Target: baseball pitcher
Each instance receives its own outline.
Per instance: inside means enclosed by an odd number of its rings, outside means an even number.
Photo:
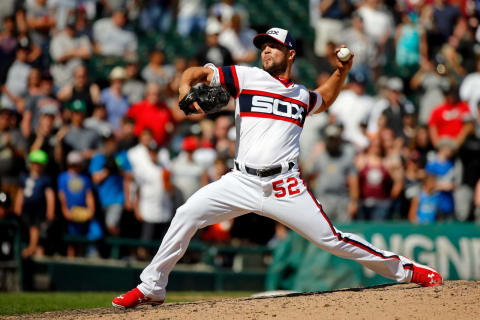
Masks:
[[[265,33],[257,35],[253,40],[254,44],[261,52],[262,69],[256,67],[234,66],[216,67],[210,64],[203,67],[191,67],[183,73],[180,86],[180,106],[185,113],[204,113],[213,112],[228,102],[229,96],[235,98],[236,153],[234,170],[196,192],[177,211],[156,255],[140,276],[141,282],[136,288],[112,300],[112,305],[121,308],[133,308],[142,304],[158,305],[164,302],[169,274],[186,250],[190,240],[198,229],[251,212],[271,218],[291,228],[320,247],[338,256],[354,260],[383,276],[403,283],[413,282],[427,287],[442,284],[442,277],[437,271],[391,252],[381,250],[356,235],[342,232],[334,227],[319,203],[305,185],[299,172],[297,160],[300,151],[299,138],[307,116],[325,111],[334,102],[352,65],[353,53],[347,61],[344,56],[338,58],[335,71],[324,85],[311,91],[289,79],[296,54],[296,42],[287,30],[272,27]]]

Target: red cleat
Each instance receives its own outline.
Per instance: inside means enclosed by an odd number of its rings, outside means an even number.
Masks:
[[[157,305],[161,305],[164,301],[164,299],[153,297],[146,297],[138,288],[134,288],[126,293],[121,295],[117,297],[112,300],[112,306],[117,308],[124,309],[129,309],[134,308],[140,305],[144,305],[149,304],[153,306]]]
[[[413,274],[411,281],[413,283],[415,283],[425,287],[429,287],[439,285],[441,285],[443,282],[442,276],[434,269],[424,265],[416,263],[414,263]]]

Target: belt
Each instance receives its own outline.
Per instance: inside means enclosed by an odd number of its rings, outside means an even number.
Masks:
[[[267,168],[259,169],[252,168],[247,166],[245,166],[245,171],[250,174],[253,175],[261,177],[266,177],[278,174],[282,172],[282,167],[281,165],[278,165]],[[295,166],[295,162],[289,162],[288,165],[288,170],[290,170]],[[235,161],[235,166],[237,170],[241,170],[239,165],[237,161]]]

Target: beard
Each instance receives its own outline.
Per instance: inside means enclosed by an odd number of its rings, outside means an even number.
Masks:
[[[282,62],[278,63],[276,63],[271,60],[272,62],[269,66],[266,66],[265,63],[262,63],[263,67],[264,70],[270,74],[274,76],[277,76],[285,72],[287,68],[287,61],[285,58]]]

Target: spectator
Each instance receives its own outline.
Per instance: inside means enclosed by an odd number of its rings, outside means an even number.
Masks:
[[[84,120],[84,127],[91,130],[96,132],[98,136],[106,136],[111,135],[114,131],[112,126],[107,120],[107,114],[105,106],[102,104],[96,104],[92,116]]]
[[[410,149],[414,152],[418,152],[419,157],[418,164],[420,168],[424,168],[427,162],[428,154],[434,149],[429,138],[428,129],[426,126],[418,126],[415,131],[414,137],[410,143]]]
[[[48,162],[48,156],[43,150],[35,150],[29,153],[28,158],[30,168],[28,176],[22,177],[22,183],[21,188],[18,192],[15,201],[15,213],[21,217],[25,225],[29,231],[29,242],[27,247],[21,253],[23,258],[27,258],[35,254],[42,255],[42,249],[39,245],[41,225],[46,221],[53,221],[55,212],[55,195],[50,177],[44,175],[43,171]]]
[[[456,206],[456,216],[459,221],[465,221],[469,219],[474,201],[474,193],[477,182],[480,178],[480,111],[480,102],[477,107],[475,119],[472,132],[466,137],[465,141],[458,151],[458,158],[460,159],[462,166],[462,175],[460,183],[454,191],[455,202]]]
[[[439,194],[436,190],[436,180],[435,175],[427,174],[423,180],[422,184],[422,188],[418,196],[414,197],[412,200],[409,212],[409,219],[411,223],[418,224],[431,224],[435,222],[437,218],[437,214],[440,204],[440,198]]]
[[[203,175],[204,181],[202,182],[202,186],[220,179],[224,174],[228,173],[229,169],[228,168],[226,159],[219,157],[214,160],[214,161],[213,165],[207,170],[207,173],[204,177]]]
[[[390,14],[381,7],[381,2],[377,0],[365,0],[357,11],[362,18],[364,23],[365,32],[376,45],[377,47],[377,58],[378,66],[384,65],[387,61],[386,53],[387,41],[391,38],[394,29],[393,20]]]
[[[415,109],[414,105],[403,95],[403,81],[399,78],[396,77],[388,79],[387,83],[388,92],[387,97],[388,104],[387,108],[383,111],[382,116],[385,117],[386,127],[392,129],[396,137],[402,137],[407,143],[412,136],[414,132],[406,132],[406,128],[414,126],[413,120],[414,122]]]
[[[20,113],[24,111],[25,105],[25,101],[24,99],[27,93],[27,82],[31,67],[27,62],[28,52],[30,46],[28,42],[21,41],[16,52],[15,60],[8,70],[5,84],[2,87],[2,95],[0,100],[0,104],[5,107],[15,107]]]
[[[30,100],[42,94],[41,84],[42,76],[40,68],[32,67],[29,74],[27,81],[27,91],[25,99],[28,105],[29,100]]]
[[[457,149],[462,145],[465,139],[473,130],[472,118],[469,107],[467,103],[459,100],[458,91],[458,87],[452,83],[446,83],[442,88],[446,99],[444,103],[434,108],[430,117],[428,124],[430,139],[434,147],[437,147],[439,141],[443,138],[453,139]]]
[[[135,133],[138,137],[142,131],[146,128],[150,129],[153,132],[155,140],[159,145],[164,145],[168,143],[170,134],[172,133],[174,128],[172,116],[168,107],[161,99],[161,89],[159,85],[155,83],[148,83],[144,100],[132,106],[128,111],[127,116],[135,120]]]
[[[380,49],[385,46],[386,42],[391,36],[393,32],[393,22],[392,18],[381,6],[382,2],[377,0],[365,0],[358,10],[358,14],[363,18],[365,30],[367,34],[377,45]]]
[[[131,105],[140,101],[144,97],[145,89],[145,84],[140,78],[138,72],[138,59],[128,59],[125,69],[126,73],[126,79],[122,87],[122,94],[127,97],[128,103]]]
[[[408,154],[405,158],[404,190],[403,191],[401,207],[402,213],[407,212],[407,218],[409,218],[409,214],[413,199],[418,196],[421,190],[421,180],[425,177],[424,166],[420,162],[420,155],[418,151],[414,150],[409,150]]]
[[[249,26],[249,16],[248,12],[243,5],[235,2],[235,0],[223,0],[220,2],[216,3],[210,8],[210,12],[211,18],[215,18],[218,21],[223,25],[228,25],[231,21],[233,15],[237,14],[240,16],[244,26]],[[228,63],[223,65],[229,65]]]
[[[461,13],[458,7],[454,5],[448,3],[444,0],[435,0],[433,6],[433,20],[435,29],[443,41],[443,42],[447,42],[448,39],[452,34],[459,18],[461,17]]]
[[[123,85],[126,78],[126,73],[124,68],[117,66],[110,71],[110,86],[106,88],[101,91],[100,100],[101,103],[105,104],[107,115],[108,120],[115,130],[119,128],[121,119],[126,113],[129,107],[129,105],[126,97],[123,95],[122,90]]]
[[[26,6],[27,20],[28,26],[31,31],[32,39],[34,43],[43,49],[44,49],[48,46],[50,33],[56,26],[56,21],[51,9],[48,7],[47,0],[26,0]]]
[[[242,27],[242,23],[241,18],[238,14],[234,14],[228,28],[221,33],[218,40],[219,44],[228,49],[232,55],[233,59],[236,64],[251,64],[257,60],[257,51],[253,43],[253,39],[256,33],[256,32],[250,29]]]
[[[100,98],[101,94],[99,86],[95,83],[90,81],[88,75],[87,69],[85,65],[81,65],[76,67],[73,74],[73,83],[69,83],[62,87],[57,93],[57,97],[60,101],[70,103],[76,100],[83,100],[86,104],[87,110],[86,115],[91,116],[95,105],[100,103]]]
[[[14,61],[15,57],[15,53],[18,43],[16,36],[15,23],[13,16],[7,16],[3,18],[3,30],[0,31],[0,61],[2,61],[0,67],[0,71],[2,75],[6,73],[8,66]]]
[[[23,117],[21,123],[21,129],[23,134],[26,138],[30,137],[31,133],[37,131],[38,122],[43,109],[46,108],[50,112],[55,113],[56,117],[55,121],[58,123],[61,122],[60,114],[61,112],[61,107],[59,102],[54,95],[53,89],[54,91],[53,80],[49,73],[42,75],[40,90],[40,94],[29,100],[25,110],[23,113]]]
[[[434,107],[440,104],[444,101],[444,97],[442,89],[441,89],[445,82],[449,81],[445,74],[439,71],[444,71],[445,68],[440,65],[435,67],[433,63],[425,58],[420,61],[420,68],[411,79],[410,86],[413,90],[421,89],[419,101],[419,109],[418,120],[419,124],[423,125],[427,124]]]
[[[55,158],[55,151],[57,140],[54,131],[54,123],[55,119],[58,115],[58,110],[54,107],[43,107],[40,111],[38,122],[35,132],[31,134],[28,140],[28,143],[30,151],[41,150],[47,154],[49,161],[45,169],[45,173],[51,177],[56,177],[60,173],[59,166],[61,163],[60,159]]]
[[[139,167],[135,172],[135,181],[138,186],[137,196],[134,206],[135,217],[142,223],[141,234],[141,239],[144,240],[162,239],[166,232],[173,215],[173,208],[171,198],[169,193],[173,190],[170,180],[170,173],[158,163],[158,144],[153,140],[147,145],[148,155],[149,157],[143,166]],[[146,250],[140,248],[137,252],[140,259],[145,260],[147,254]]]
[[[375,44],[370,37],[366,34],[362,17],[358,14],[354,14],[352,18],[352,26],[344,31],[342,33],[343,43],[356,54],[355,55],[352,68],[353,72],[362,72],[366,74],[368,80],[372,80],[373,75],[370,70],[376,66],[376,53],[377,55]],[[325,52],[327,52],[327,44],[325,44]]]
[[[184,198],[187,199],[196,191],[200,189],[202,176],[205,172],[203,167],[195,162],[193,156],[194,151],[198,148],[198,139],[194,136],[187,136],[182,143],[182,151],[172,162],[172,178],[173,182],[182,192]]]
[[[373,103],[372,98],[366,94],[365,88],[366,82],[366,76],[362,73],[351,73],[351,82],[347,89],[342,91],[334,103],[330,108],[330,113],[335,115],[336,121],[340,122],[344,127],[343,138],[347,141],[353,144],[355,148],[360,150],[365,148],[368,144],[368,139],[362,127],[365,126],[370,115]]]
[[[229,50],[225,47],[219,44],[219,36],[222,30],[221,24],[216,20],[211,20],[207,21],[206,34],[206,41],[205,45],[196,55],[196,59],[200,65],[204,65],[207,63],[212,63],[216,66],[223,66],[234,65],[233,61],[232,56]]]
[[[93,156],[89,166],[89,172],[95,185],[105,218],[105,222],[108,232],[112,235],[116,236],[120,235],[120,225],[125,201],[123,172],[131,169],[128,161],[126,157],[126,152],[118,152],[116,139],[114,135],[104,135],[103,146],[100,151]]]
[[[360,196],[359,194],[360,206],[356,217],[360,220],[369,220],[380,221],[389,219],[389,212],[392,202],[391,197],[392,183],[392,177],[383,163],[383,151],[379,139],[373,139],[365,153],[359,154],[356,160],[356,167],[359,173]]]
[[[425,166],[426,173],[434,175],[436,178],[436,190],[439,191],[439,213],[438,220],[453,220],[454,218],[455,207],[453,195],[453,191],[455,188],[455,182],[456,180],[454,168],[454,163],[452,159],[457,146],[454,140],[446,138],[438,140],[437,147],[437,153],[432,159],[428,161],[426,167]]]
[[[148,146],[154,139],[152,130],[147,128],[143,130],[140,134],[138,138],[138,144],[128,149],[127,153],[127,157],[129,161],[132,168],[133,175],[135,176],[137,170],[141,170],[143,166],[148,164],[150,158],[148,154]]]
[[[179,0],[177,6],[177,31],[181,36],[186,37],[190,35],[194,30],[205,30],[207,12],[206,5],[204,0]]]
[[[344,22],[348,15],[351,8],[350,0],[310,0],[311,17],[316,17],[311,22],[311,23],[315,30],[315,38],[314,49],[316,56],[326,56],[326,46],[329,41],[336,40],[336,36],[340,34],[344,26]],[[354,51],[356,56],[356,51]]]
[[[10,198],[15,199],[15,196],[20,184],[20,174],[23,168],[24,160],[23,160],[28,153],[27,150],[27,143],[25,139],[17,128],[11,126],[12,118],[16,117],[16,111],[13,109],[5,107],[0,107],[0,174],[3,191],[9,194]]]
[[[90,39],[93,39],[93,33],[92,26],[90,22],[96,14],[95,9],[90,10],[89,7],[85,8],[81,7],[76,10],[76,16],[75,27],[76,33],[79,37],[86,36]],[[91,0],[90,4],[91,3],[95,4],[96,0]]]
[[[426,36],[421,26],[418,22],[418,17],[416,12],[403,12],[401,16],[402,21],[398,26],[396,31],[395,38],[396,51],[395,54],[395,61],[399,69],[402,78],[410,78],[416,71],[420,62],[421,57],[427,58],[427,45]]]
[[[78,0],[74,1],[56,0],[48,0],[47,3],[50,9],[54,12],[56,21],[56,30],[63,30],[69,22],[69,18],[73,16],[78,21],[78,13],[82,12],[84,16],[89,18],[91,20],[95,17],[96,11],[97,0]],[[74,14],[77,13],[77,15]]]
[[[87,36],[78,36],[76,33],[74,16],[69,16],[64,30],[53,37],[50,46],[50,53],[54,63],[52,65],[50,69],[57,87],[62,87],[73,82],[74,73],[77,68],[82,64],[82,60],[86,60],[90,58],[92,51],[90,41]]]
[[[80,100],[75,100],[70,104],[69,109],[71,113],[71,124],[60,129],[57,137],[59,141],[58,147],[60,147],[60,151],[63,155],[71,151],[80,151],[83,159],[90,160],[98,147],[100,142],[99,137],[96,132],[84,127],[84,122],[86,110],[86,106],[84,102]]]
[[[321,202],[323,207],[333,221],[344,222],[350,221],[355,215],[358,209],[359,186],[359,182],[353,159],[354,159],[354,150],[350,145],[342,141],[341,136],[341,128],[333,124],[326,126],[324,131],[325,139],[325,152],[321,153],[315,161],[312,168],[313,176],[313,190],[316,196]]]
[[[93,26],[93,35],[95,52],[100,55],[105,56],[123,57],[128,56],[132,56],[136,53],[138,45],[137,37],[134,32],[129,31],[125,28],[126,22],[126,13],[119,9],[113,12],[111,17],[101,19],[95,22]]]
[[[217,152],[219,156],[227,159],[231,158],[230,149],[230,140],[228,134],[230,129],[233,125],[232,121],[232,117],[228,115],[220,115],[215,121],[213,143]]]
[[[15,243],[17,236],[18,231],[17,230],[16,220],[11,208],[11,202],[10,198],[7,193],[0,191],[0,245],[2,249],[0,252],[0,262],[9,261],[15,261]],[[2,281],[0,284],[0,288],[4,288],[1,284],[5,283]]]
[[[171,5],[171,1],[165,0],[147,0],[140,14],[140,25],[143,30],[149,32],[147,31],[167,32],[171,24],[172,24],[173,16]]]
[[[477,61],[476,72],[471,73],[467,75],[461,84],[460,89],[460,98],[463,100],[468,102],[470,109],[470,111],[475,118],[478,114],[477,107],[480,102],[480,90],[477,89],[480,87],[480,57]]]
[[[131,148],[135,146],[138,142],[138,140],[134,133],[134,131],[135,121],[131,118],[127,117],[123,117],[125,118],[122,118],[120,130],[118,132],[118,149],[126,151]]]
[[[67,170],[58,176],[58,197],[62,213],[67,223],[67,234],[71,236],[79,236],[87,238],[89,240],[97,240],[101,238],[103,234],[99,222],[94,218],[95,208],[95,202],[90,179],[85,175],[81,173],[83,169],[83,159],[82,154],[77,151],[73,151],[68,154],[67,159]],[[75,257],[78,251],[76,247],[70,244],[67,248],[67,257]],[[86,255],[95,254],[96,251],[94,247],[89,247],[89,251]],[[89,213],[84,216],[76,215],[76,212],[83,212]]]
[[[165,57],[162,51],[158,50],[154,50],[150,53],[149,62],[143,69],[141,73],[142,78],[147,82],[154,82],[158,83],[161,87],[163,89],[171,82],[175,74],[175,70],[173,66],[164,64]]]

